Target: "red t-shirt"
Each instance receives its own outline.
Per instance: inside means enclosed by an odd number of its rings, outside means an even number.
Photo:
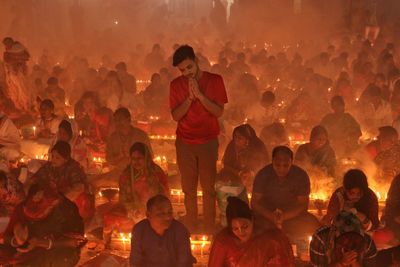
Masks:
[[[177,134],[177,138],[188,144],[203,144],[214,139],[219,135],[220,130],[217,117],[213,115],[202,105],[200,101],[196,99],[192,103],[187,113],[178,123],[176,134]],[[203,72],[202,76],[199,81],[199,87],[201,92],[209,99],[217,104],[222,105],[228,102],[225,88],[223,80],[221,76],[207,72]],[[184,76],[180,76],[172,81],[170,85],[170,107],[172,111],[187,99],[189,95],[188,79]]]

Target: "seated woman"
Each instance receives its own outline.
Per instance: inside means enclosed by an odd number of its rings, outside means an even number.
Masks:
[[[280,230],[269,230],[258,234],[253,230],[254,220],[252,212],[247,204],[238,198],[234,197],[229,197],[226,211],[228,222],[228,226],[216,235],[212,245],[208,265],[210,267],[263,266],[263,267],[272,266],[295,266],[293,253],[288,239]]]
[[[120,203],[124,205],[129,210],[139,209],[143,211],[149,198],[158,194],[169,195],[168,178],[165,173],[153,160],[148,146],[143,143],[135,142],[130,149],[131,162],[122,173],[119,181],[120,195]]]
[[[233,137],[226,149],[222,160],[224,165],[218,176],[216,184],[217,198],[221,219],[221,225],[226,227],[226,219],[225,214],[227,197],[232,196],[237,196],[248,203],[247,193],[252,191],[253,180],[255,175],[268,161],[268,154],[264,144],[257,136],[253,128],[248,124],[244,124],[237,127],[233,130]]]
[[[225,151],[222,161],[224,166],[220,174],[221,177],[228,177],[229,180],[240,181],[246,186],[248,192],[251,192],[251,188],[255,174],[268,163],[269,159],[268,153],[264,144],[257,136],[253,128],[248,124],[244,124],[237,127],[233,130],[233,135],[232,140],[228,145]]]
[[[86,220],[92,217],[94,213],[94,199],[89,189],[86,175],[78,162],[71,158],[71,147],[66,141],[58,141],[53,147],[51,151],[51,160],[44,165],[33,175],[31,183],[36,184],[48,185],[53,184],[56,186],[57,190],[66,196],[70,200],[74,202],[78,206],[80,214],[84,220]]]
[[[329,202],[327,213],[322,220],[323,225],[330,225],[332,221],[341,210],[345,210],[353,212],[358,218],[362,224],[364,231],[368,231],[377,229],[379,225],[378,210],[378,200],[376,195],[368,186],[367,177],[361,170],[353,169],[345,173],[343,180],[343,186],[337,189],[332,195]]]
[[[148,146],[143,143],[137,142],[130,147],[130,163],[122,173],[119,180],[119,203],[113,207],[109,207],[109,212],[105,212],[106,207],[103,207],[103,213],[106,213],[104,220],[104,228],[105,232],[111,231],[110,227],[119,227],[130,231],[133,223],[142,219],[145,217],[146,205],[147,201],[152,197],[158,194],[169,195],[168,178],[162,169],[153,161]]]
[[[328,134],[326,130],[323,126],[318,125],[313,128],[311,132],[310,138],[310,142],[299,146],[295,156],[295,162],[300,166],[307,170],[311,167],[316,167],[321,170],[325,172],[328,176],[334,177],[336,164],[336,158],[335,153],[329,144],[328,138]]]
[[[69,143],[71,147],[71,158],[80,163],[83,168],[87,170],[88,164],[88,150],[86,145],[82,137],[73,133],[72,125],[69,121],[63,120],[60,124],[58,130],[57,137],[54,141],[48,154],[51,155],[51,150],[55,143],[59,141],[63,141]]]
[[[16,208],[3,235],[3,244],[0,250],[0,264],[9,265],[40,267],[60,266],[65,267],[75,266],[78,262],[80,257],[80,249],[85,242],[83,222],[80,216],[76,205],[58,192],[54,187],[35,185],[30,188],[27,199]]]

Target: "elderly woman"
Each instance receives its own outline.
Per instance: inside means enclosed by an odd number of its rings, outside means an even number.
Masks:
[[[254,219],[252,212],[247,204],[238,198],[234,197],[228,197],[228,204],[226,212],[228,221],[228,226],[219,233],[217,235],[212,244],[208,267],[244,267],[248,266],[256,267],[279,266],[294,266],[294,258],[289,241],[285,235],[278,230],[270,230],[257,234],[253,231]]]
[[[34,185],[30,189],[26,200],[18,206],[11,217],[9,224],[3,235],[3,245],[0,251],[0,264],[9,265],[40,267],[60,266],[63,267],[75,266],[78,262],[80,257],[80,247],[85,243],[83,223],[82,219],[75,204],[59,193],[55,188],[47,186]]]
[[[33,175],[31,183],[35,184],[48,185],[54,184],[59,192],[65,195],[70,200],[74,202],[78,206],[80,215],[86,220],[92,217],[94,212],[94,198],[90,193],[86,175],[85,174],[82,167],[78,162],[71,158],[71,147],[66,141],[58,141],[51,150],[51,159]]]

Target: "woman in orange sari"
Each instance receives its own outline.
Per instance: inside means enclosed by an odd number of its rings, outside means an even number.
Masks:
[[[165,173],[153,160],[148,146],[140,142],[135,142],[130,149],[130,163],[123,172],[120,177],[119,184],[119,203],[110,207],[105,206],[100,208],[100,213],[105,214],[104,219],[104,228],[105,234],[113,230],[110,228],[119,228],[119,230],[130,232],[134,223],[145,217],[146,205],[147,201],[152,197],[158,194],[169,195],[169,191],[167,177]]]

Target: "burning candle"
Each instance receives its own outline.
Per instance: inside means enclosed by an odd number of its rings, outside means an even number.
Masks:
[[[33,136],[36,137],[36,126],[33,126]]]
[[[123,249],[125,252],[126,248],[126,238],[124,234],[122,238],[123,245]]]
[[[204,251],[205,243],[204,241],[201,245],[201,257],[203,257]]]
[[[181,192],[182,191],[178,190],[178,203],[182,202],[181,201]]]
[[[290,245],[292,246],[293,255],[296,257],[297,257],[297,245],[295,244]]]

